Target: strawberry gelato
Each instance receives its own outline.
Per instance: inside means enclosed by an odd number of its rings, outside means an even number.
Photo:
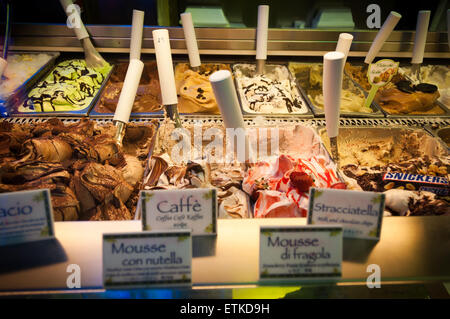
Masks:
[[[256,201],[254,207],[254,218],[261,218],[292,217],[306,217],[308,208],[309,198],[309,190],[311,187],[322,188],[345,188],[345,185],[341,182],[331,161],[326,157],[321,155],[312,157],[307,159],[297,158],[287,155],[280,155],[274,163],[264,161],[259,162],[249,169],[243,181],[243,189]]]

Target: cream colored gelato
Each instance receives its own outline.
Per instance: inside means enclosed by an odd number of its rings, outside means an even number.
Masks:
[[[300,85],[305,91],[313,105],[322,110],[324,109],[324,104],[322,83],[323,71],[323,65],[318,63],[311,63],[313,64],[291,62],[289,65],[289,69],[296,78]],[[341,92],[341,99],[340,110],[344,113],[372,113],[373,109],[364,107],[365,97],[363,91],[355,85],[347,75],[344,75],[343,82],[343,88]]]
[[[15,90],[32,76],[52,58],[52,55],[43,53],[35,54],[27,53],[29,54],[10,54],[7,59],[7,66],[3,74],[3,78],[0,82],[0,100],[5,99],[12,94]]]
[[[266,74],[262,75],[256,75],[256,65],[246,64],[237,64],[233,66],[234,74],[237,80],[239,92],[241,97],[242,106],[245,111],[249,113],[285,114],[290,113],[302,114],[307,113],[308,110],[295,84],[295,81],[291,77],[287,67],[280,65],[265,65]]]
[[[439,101],[448,107],[450,107],[450,70],[448,66],[444,65],[422,65],[420,69],[420,76],[422,82],[429,83],[437,86],[439,90],[440,96]],[[411,73],[411,67],[401,67],[400,72],[405,74],[415,82],[415,84],[419,82],[415,74]]]

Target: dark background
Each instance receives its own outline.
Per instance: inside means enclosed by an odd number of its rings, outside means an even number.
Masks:
[[[382,24],[391,10],[401,13],[402,17],[395,30],[415,30],[417,11],[422,10],[432,10],[430,25],[440,2],[443,7],[450,8],[450,1],[444,0],[431,0],[418,2],[414,1],[378,0],[321,0],[317,1],[305,0],[275,0],[271,1],[257,0],[78,0],[74,2],[82,6],[82,19],[87,24],[101,24],[108,25],[112,24],[127,25],[131,24],[132,10],[136,9],[145,10],[145,25],[158,26],[158,4],[163,4],[169,8],[171,18],[168,26],[179,26],[179,14],[185,11],[186,6],[221,6],[228,20],[232,23],[243,24],[248,27],[256,27],[257,8],[258,4],[270,4],[270,28],[292,28],[294,20],[309,20],[321,5],[351,8],[354,19],[356,29],[367,29],[366,20],[369,14],[365,11],[369,4],[375,3],[381,6],[381,22]],[[10,0],[13,6],[13,23],[65,23],[67,18],[58,0],[39,1],[35,0]],[[435,29],[429,31],[446,31],[446,9]],[[3,9],[0,21],[5,21]],[[6,0],[0,0],[4,4]]]

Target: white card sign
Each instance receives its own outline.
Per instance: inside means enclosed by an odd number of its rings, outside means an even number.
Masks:
[[[260,281],[286,281],[307,280],[333,280],[341,277],[342,257],[342,227],[338,225],[331,226],[290,226],[280,227],[260,226],[260,250],[259,273]]]
[[[52,210],[50,194],[49,189],[39,189],[41,190],[23,191],[0,194],[0,246],[15,244],[46,239],[54,237],[53,215]]]
[[[382,193],[331,189],[319,189],[311,188],[310,193],[310,199],[307,220],[309,225],[332,224],[339,224],[343,226],[344,232],[344,238],[357,238],[377,240],[380,238],[382,220],[385,203],[385,195]]]
[[[192,238],[189,231],[168,231],[166,232],[143,232],[135,233],[103,234],[103,282],[105,288],[121,288],[159,286],[182,286],[191,284],[192,264]]]
[[[211,188],[197,188],[199,189],[169,190],[141,191],[141,202],[143,230],[189,229],[191,229],[193,236],[198,235],[215,235],[217,227],[217,199],[216,190]]]

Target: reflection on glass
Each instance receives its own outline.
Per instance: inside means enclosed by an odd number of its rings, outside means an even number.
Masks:
[[[75,0],[82,10],[82,19],[87,24],[116,25],[129,25],[133,9],[145,10],[145,25],[152,26],[181,26],[179,13],[192,12],[196,26],[203,27],[256,28],[257,19],[257,5],[268,4],[270,8],[270,17],[269,24],[270,28],[333,30],[368,30],[377,29],[387,17],[390,11],[395,11],[401,14],[402,18],[395,30],[415,30],[417,14],[419,10],[431,10],[430,31],[439,31],[443,32],[447,31],[446,18],[447,10],[450,9],[450,1],[442,0],[429,0],[421,3],[409,2],[406,6],[404,1],[381,0],[319,0],[315,1],[297,0],[197,0],[95,0],[89,1]],[[65,23],[66,17],[58,0],[46,1],[44,11],[42,1],[28,0],[15,0],[12,5],[17,8],[27,8],[13,11],[13,22],[28,23]]]

